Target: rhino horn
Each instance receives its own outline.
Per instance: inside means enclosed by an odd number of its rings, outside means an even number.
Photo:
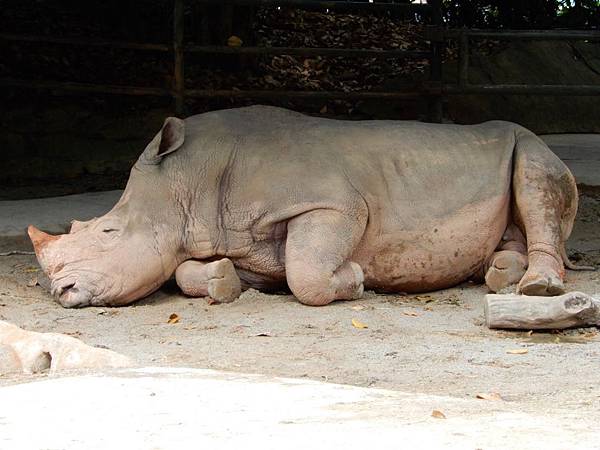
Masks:
[[[36,255],[39,257],[42,250],[51,242],[56,240],[60,238],[60,236],[54,236],[44,232],[32,225],[29,225],[28,229],[28,233],[33,245]]]

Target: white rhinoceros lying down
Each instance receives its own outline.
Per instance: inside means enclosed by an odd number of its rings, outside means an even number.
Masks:
[[[317,118],[274,107],[256,106],[205,113],[182,120],[170,117],[134,165],[123,197],[107,215],[87,222],[74,221],[70,233],[53,237],[30,226],[30,234],[39,262],[52,281],[52,292],[63,306],[125,305],[154,291],[175,273],[177,283],[186,294],[231,301],[246,287],[275,291],[287,286],[302,303],[321,306],[337,299],[359,299],[364,287],[383,292],[420,292],[448,287],[468,279],[483,278],[494,292],[516,281],[522,294],[553,295],[563,292],[564,264],[571,268],[563,246],[572,229],[578,200],[575,182],[569,170],[533,133],[513,123],[496,121],[472,126],[463,126],[391,121],[342,121]]]

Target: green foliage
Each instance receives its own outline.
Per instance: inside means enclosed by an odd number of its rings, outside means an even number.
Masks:
[[[600,0],[443,0],[444,18],[450,27],[458,27],[524,29],[571,28],[594,28],[600,26]]]

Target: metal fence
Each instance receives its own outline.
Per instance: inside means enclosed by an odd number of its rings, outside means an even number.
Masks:
[[[212,5],[225,5],[286,6],[307,9],[346,11],[393,11],[422,14],[428,18],[427,37],[431,44],[428,52],[396,50],[288,47],[239,47],[194,45],[186,44],[184,38],[184,0],[173,0],[173,39],[171,43],[155,44],[127,42],[108,40],[4,34],[0,34],[0,40],[8,42],[40,42],[63,45],[90,46],[172,53],[173,62],[173,81],[170,87],[147,87],[68,82],[36,81],[8,78],[0,79],[0,86],[48,89],[52,90],[127,95],[173,96],[175,113],[180,116],[184,114],[186,98],[315,99],[342,99],[346,100],[427,98],[429,107],[429,121],[439,122],[442,118],[442,100],[446,95],[471,94],[600,95],[600,85],[531,85],[527,84],[477,85],[470,84],[468,77],[470,40],[480,38],[519,40],[526,39],[537,39],[600,40],[600,31],[522,31],[444,30],[440,0],[429,0],[427,4],[342,1],[302,0],[193,0],[194,2]],[[427,82],[419,86],[397,91],[366,91],[352,92],[330,91],[236,90],[218,90],[186,88],[184,75],[185,56],[190,53],[220,54],[330,56],[393,58],[429,58],[429,77]],[[442,84],[442,57],[446,42],[451,39],[457,40],[459,44],[459,70],[456,84]]]

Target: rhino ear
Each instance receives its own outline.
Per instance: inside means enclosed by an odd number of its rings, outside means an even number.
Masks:
[[[185,137],[185,128],[184,121],[175,117],[167,117],[161,130],[148,145],[140,157],[139,162],[146,164],[159,164],[165,156],[175,151],[183,145]]]

